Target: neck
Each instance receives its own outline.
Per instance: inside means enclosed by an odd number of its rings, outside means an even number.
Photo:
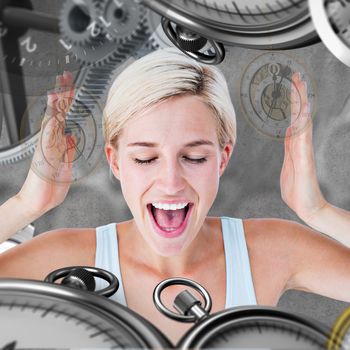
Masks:
[[[134,221],[135,220],[129,221],[130,225],[125,236],[125,244],[131,248],[126,251],[136,251],[140,253],[136,256],[130,256],[136,264],[140,264],[146,267],[147,269],[164,278],[176,276],[183,276],[183,277],[191,275],[204,261],[209,261],[211,253],[215,252],[218,244],[217,235],[218,229],[215,230],[213,219],[206,219],[200,230],[188,247],[185,247],[179,255],[169,256],[163,256],[154,251],[150,245],[145,241],[142,235],[138,230]]]

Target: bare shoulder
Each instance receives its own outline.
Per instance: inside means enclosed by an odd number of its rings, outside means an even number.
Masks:
[[[50,272],[55,269],[67,266],[82,265],[94,265],[96,240],[95,237],[95,229],[89,228],[63,228],[43,233],[24,243],[1,254],[0,255],[0,277],[6,277],[42,279]]]
[[[279,219],[248,219],[243,222],[256,294],[259,304],[275,305],[285,290],[289,289],[318,290],[315,288],[306,288],[308,283],[297,281],[294,278],[320,258],[320,252],[329,252],[333,251],[335,256],[337,250],[341,249],[340,244],[321,234],[299,223],[287,220]],[[320,261],[317,265],[321,267],[323,263]]]
[[[312,255],[317,255],[321,251],[333,249],[341,249],[345,247],[342,244],[302,224],[293,221],[281,219],[249,219],[244,221],[245,234],[248,248],[255,254],[260,255],[272,254],[272,257],[283,257],[283,261],[288,261],[294,265],[295,261],[301,261],[305,256],[312,257]]]
[[[297,222],[283,219],[265,218],[261,219],[250,219],[244,220],[244,226],[245,234],[248,246],[253,247],[261,247],[262,242],[266,248],[276,246],[281,249],[281,245],[286,247],[286,249],[290,249],[293,244],[299,244],[303,242],[318,241],[322,244],[326,244],[332,240],[308,227]]]

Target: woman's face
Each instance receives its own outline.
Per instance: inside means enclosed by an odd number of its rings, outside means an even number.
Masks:
[[[212,111],[200,98],[193,96],[176,96],[156,105],[135,118],[127,122],[118,141],[118,150],[106,145],[106,152],[114,174],[120,181],[123,194],[135,220],[138,229],[150,246],[159,254],[163,256],[179,255],[193,240],[201,228],[205,218],[217,194],[219,183],[219,179],[227,164],[232,150],[231,143],[222,150],[219,145],[216,122]]]

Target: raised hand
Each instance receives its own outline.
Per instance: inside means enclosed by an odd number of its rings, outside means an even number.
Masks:
[[[69,134],[65,134],[66,122],[66,116],[72,103],[74,96],[74,91],[72,74],[68,72],[64,72],[64,74],[56,77],[56,85],[54,90],[48,93],[48,105],[42,123],[40,137],[36,150],[34,154],[30,170],[23,186],[17,196],[23,203],[27,203],[30,210],[37,216],[42,214],[62,203],[68,192],[71,183],[72,175],[72,168],[76,145],[74,136]]]
[[[283,201],[303,220],[308,223],[327,203],[323,196],[318,183],[314,153],[312,141],[312,121],[310,113],[310,106],[308,100],[308,95],[306,82],[302,80],[299,73],[294,73],[292,78],[291,97],[291,124],[286,133],[285,142],[285,155],[280,178],[281,194]]]

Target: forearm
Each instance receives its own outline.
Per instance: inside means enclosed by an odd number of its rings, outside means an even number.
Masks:
[[[337,207],[327,203],[326,205],[305,221],[308,225],[316,230],[325,234],[335,239],[345,245],[350,247],[350,212]]]
[[[0,243],[5,241],[19,230],[38,218],[41,215],[35,213],[30,210],[29,206],[24,203],[18,195],[12,197],[0,206]]]

